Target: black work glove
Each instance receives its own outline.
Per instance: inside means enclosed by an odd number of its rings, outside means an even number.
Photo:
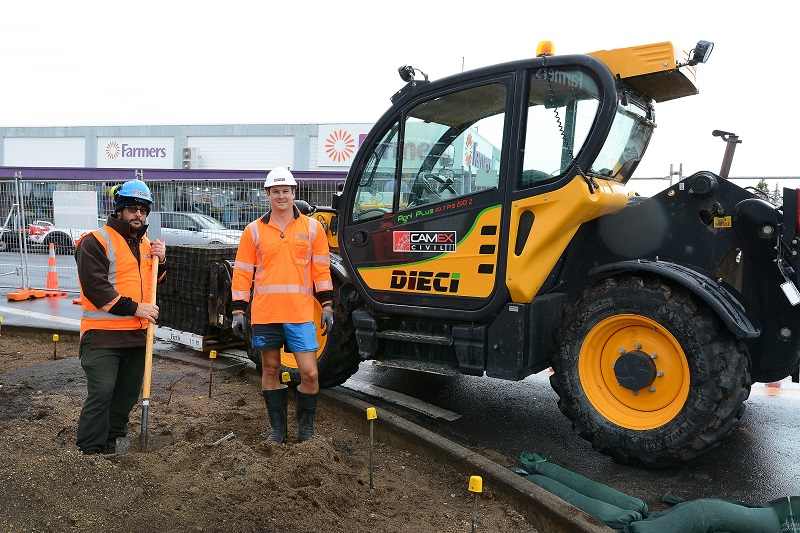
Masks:
[[[233,334],[238,337],[244,339],[245,337],[245,320],[244,313],[235,313],[232,317],[232,326]]]
[[[321,335],[324,336],[330,331],[333,326],[333,311],[330,307],[325,307],[322,312],[321,321],[320,325],[323,330]]]

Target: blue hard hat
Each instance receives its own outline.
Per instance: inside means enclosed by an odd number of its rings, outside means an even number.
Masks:
[[[119,212],[127,206],[134,205],[141,205],[151,210],[153,204],[152,195],[147,185],[142,180],[131,180],[118,187],[114,193],[114,211]]]

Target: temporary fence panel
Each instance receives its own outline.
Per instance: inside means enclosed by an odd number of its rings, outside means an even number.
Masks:
[[[77,293],[79,289],[74,253],[74,242],[82,235],[103,225],[113,209],[112,187],[138,176],[150,187],[154,200],[154,208],[148,220],[151,238],[161,237],[170,246],[189,246],[207,244],[236,245],[245,226],[269,210],[269,202],[262,185],[267,172],[159,171],[146,170],[140,175],[131,170],[121,173],[102,169],[104,174],[113,174],[110,179],[98,179],[92,175],[98,169],[71,169],[73,176],[59,179],[42,169],[37,177],[30,172],[19,178],[0,177],[0,259],[0,288],[47,289],[48,257],[50,243],[55,245],[59,290]],[[94,191],[97,196],[96,227],[67,228],[54,226],[53,191]],[[297,198],[315,206],[329,206],[338,186],[344,181],[345,173],[295,172],[298,183]],[[190,175],[192,179],[176,179]]]

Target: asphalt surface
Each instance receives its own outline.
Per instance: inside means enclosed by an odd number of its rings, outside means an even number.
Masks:
[[[392,412],[381,410],[379,418],[381,440],[415,452],[434,455],[462,470],[481,476],[483,485],[505,498],[540,531],[551,533],[606,533],[614,531],[594,518],[549,492],[526,480],[509,469],[474,451]],[[44,335],[79,336],[80,308],[73,301],[74,295],[38,298],[16,301],[7,301],[8,289],[0,289],[3,298],[0,302],[0,331],[16,328]],[[335,402],[348,415],[353,417],[354,423],[362,422],[367,408],[374,405],[336,389],[322,390],[321,401]],[[154,343],[154,357],[174,358],[192,364],[206,364],[206,358],[191,353],[190,349],[162,341]],[[224,352],[217,359],[218,370],[243,364],[240,358],[226,356]],[[254,381],[259,381],[252,367]]]

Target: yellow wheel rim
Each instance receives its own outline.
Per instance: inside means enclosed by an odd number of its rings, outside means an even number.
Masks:
[[[315,324],[317,325],[316,334],[316,338],[319,348],[317,351],[317,360],[324,351],[327,342],[328,336],[321,336],[322,331],[319,326],[321,319],[322,309],[318,301],[314,300],[314,304],[315,308],[314,317]],[[280,354],[281,365],[290,368],[297,369],[298,367],[294,354],[285,352],[282,347]]]
[[[685,353],[673,335],[658,323],[640,315],[622,314],[605,319],[595,326],[586,337],[580,350],[578,368],[581,385],[589,401],[607,419],[618,426],[635,430],[648,430],[662,426],[677,416],[682,409],[688,397],[690,384],[690,371]],[[614,368],[615,363],[622,353],[638,350],[648,354],[656,365],[657,374],[652,384],[638,391],[633,391],[618,384]]]

